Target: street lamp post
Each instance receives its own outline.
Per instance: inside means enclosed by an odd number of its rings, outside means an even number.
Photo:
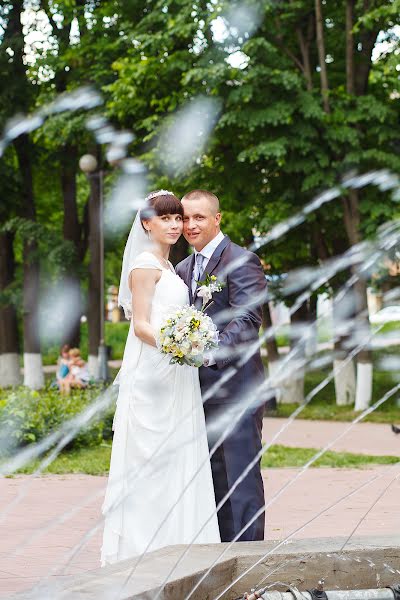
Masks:
[[[90,242],[91,262],[93,261],[91,272],[91,277],[98,270],[98,282],[99,288],[98,292],[99,296],[100,306],[97,324],[99,328],[98,367],[97,377],[99,381],[107,382],[109,374],[108,370],[107,353],[107,349],[104,342],[104,309],[105,305],[104,298],[104,241],[103,218],[103,171],[98,168],[98,162],[95,156],[89,154],[85,154],[80,158],[79,165],[81,170],[85,173],[89,180],[91,191],[89,214]]]

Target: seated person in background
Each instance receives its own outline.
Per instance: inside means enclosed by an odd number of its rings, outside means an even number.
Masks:
[[[60,355],[57,361],[57,368],[56,377],[59,388],[61,380],[65,378],[68,374],[70,369],[69,368],[69,353],[70,349],[69,345],[63,345],[60,351]]]
[[[69,394],[71,388],[84,388],[88,385],[90,378],[85,361],[81,357],[79,348],[72,348],[69,352],[69,372],[66,377],[60,381],[60,389],[62,393]]]

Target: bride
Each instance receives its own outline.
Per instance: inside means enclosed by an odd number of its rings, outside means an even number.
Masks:
[[[190,543],[200,531],[195,543],[220,542],[203,409],[197,368],[169,363],[170,358],[157,349],[155,335],[163,319],[173,306],[189,304],[188,287],[175,273],[172,265],[168,259],[171,246],[177,242],[183,230],[183,209],[179,200],[170,192],[162,190],[148,195],[146,207],[137,214],[124,251],[119,297],[119,302],[131,322],[122,364],[117,380],[119,386],[109,478],[103,509],[105,521],[101,559],[102,566],[169,545]]]

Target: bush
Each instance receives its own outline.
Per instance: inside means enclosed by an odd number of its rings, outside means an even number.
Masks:
[[[82,412],[99,394],[99,388],[91,388],[87,390],[74,390],[70,396],[61,396],[57,389],[47,388],[39,392],[20,387],[9,390],[0,390],[0,453],[4,456],[22,446],[38,441],[57,429],[65,422]],[[85,428],[80,430],[72,441],[68,444],[68,448],[77,448],[85,446],[94,446],[100,444],[103,439],[103,430],[107,438],[111,438],[112,409],[106,414],[92,422]]]

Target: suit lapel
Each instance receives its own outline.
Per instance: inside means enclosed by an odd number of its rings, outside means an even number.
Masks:
[[[194,265],[195,256],[194,253],[193,253],[188,261],[188,265],[186,271],[185,278],[185,282],[188,287],[189,291],[189,295],[190,303],[191,305],[193,303],[192,284],[192,276]]]
[[[217,266],[221,258],[223,252],[226,247],[230,241],[230,237],[226,236],[224,238],[217,247],[211,257],[205,269],[202,278],[203,280],[207,274],[211,275]],[[197,289],[194,295],[194,300],[197,295]],[[192,266],[194,263],[194,257],[193,260]]]
[[[218,246],[212,255],[208,263],[204,272],[204,276],[207,272],[210,276],[217,266],[221,258],[223,252],[226,247],[230,241],[229,237],[225,235],[225,237]]]

